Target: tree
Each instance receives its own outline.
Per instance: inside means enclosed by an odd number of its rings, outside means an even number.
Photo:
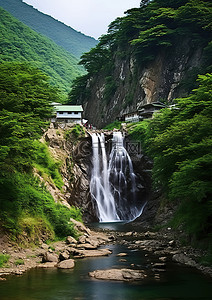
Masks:
[[[2,63],[0,66],[0,155],[0,165],[2,170],[13,170],[18,169],[25,170],[31,167],[31,160],[33,156],[33,140],[39,138],[42,132],[42,128],[45,128],[48,122],[46,121],[52,116],[52,109],[51,102],[58,100],[57,97],[57,91],[48,84],[48,78],[40,70],[33,68],[29,65],[16,63]]]
[[[94,74],[99,72],[103,67],[107,65],[108,61],[110,61],[111,56],[110,49],[101,45],[102,46],[98,45],[96,47],[91,49],[90,52],[86,53],[82,55],[79,64],[83,65],[87,71],[91,74]]]

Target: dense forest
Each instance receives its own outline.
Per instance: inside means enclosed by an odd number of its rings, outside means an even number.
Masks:
[[[178,209],[174,218],[170,223],[174,228],[183,227],[190,237],[195,242],[199,239],[211,239],[212,197],[212,188],[211,184],[212,178],[212,74],[200,75],[197,82],[198,86],[188,97],[175,99],[175,105],[172,109],[166,108],[156,115],[152,120],[148,120],[129,126],[130,139],[135,140],[139,140],[145,153],[154,160],[154,165],[152,173],[154,185],[155,189],[161,189],[167,200],[166,205],[170,200],[178,204]]]
[[[1,170],[0,179],[0,220],[1,230],[5,231],[13,240],[25,243],[30,242],[37,243],[41,237],[46,240],[69,235],[76,235],[72,225],[69,221],[71,216],[75,213],[75,207],[71,210],[60,204],[56,204],[55,201],[39,178],[35,176],[33,171],[35,167],[48,175],[58,188],[62,189],[63,183],[59,170],[59,162],[54,161],[51,157],[46,145],[38,141],[49,124],[46,120],[50,118],[52,114],[52,107],[51,102],[60,99],[59,92],[49,84],[47,76],[38,69],[31,66],[25,63],[7,62],[0,64],[0,156],[0,166]],[[23,233],[27,233],[28,237],[25,241],[23,238]]]
[[[50,40],[32,30],[28,27],[13,17],[3,9],[0,7],[0,28],[1,32],[0,39],[0,52],[1,50],[0,62],[8,61],[27,62],[39,68],[48,75],[50,76],[52,84],[60,88],[61,92],[66,93],[70,90],[70,82],[78,75],[83,74],[83,68],[77,65],[77,59],[62,48],[58,46]]]
[[[1,31],[0,40],[0,155],[0,218],[1,234],[4,233],[13,240],[24,244],[31,243],[36,244],[42,239],[46,241],[70,235],[74,236],[76,233],[70,220],[70,216],[81,219],[81,213],[74,206],[70,209],[56,202],[46,188],[45,183],[40,181],[40,173],[61,191],[64,184],[59,170],[61,162],[54,160],[50,154],[47,145],[39,141],[44,131],[48,128],[53,108],[51,102],[63,102],[66,98],[67,93],[70,89],[70,84],[77,75],[83,74],[84,70],[78,63],[78,59],[48,38],[34,31],[12,16],[0,6],[0,27]]]
[[[20,0],[0,0],[0,6],[1,6],[15,17],[35,31],[49,38],[69,52],[78,58],[85,52],[89,51],[92,47],[96,46],[97,42],[95,39],[85,35],[62,23],[56,20],[50,16],[44,14],[35,9],[31,6],[25,3]]]

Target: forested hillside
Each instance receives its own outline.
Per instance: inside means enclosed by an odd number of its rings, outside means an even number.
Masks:
[[[171,202],[177,204],[178,209],[170,225],[177,229],[179,227],[184,229],[194,241],[201,239],[210,239],[212,210],[212,188],[211,184],[212,178],[212,74],[200,75],[197,82],[198,86],[188,97],[175,99],[175,105],[172,109],[168,108],[164,109],[151,120],[147,120],[134,124],[129,125],[130,138],[141,142],[144,152],[150,156],[154,162],[152,174],[153,176],[154,188],[161,190],[166,197],[166,201],[162,205],[166,205]]]
[[[79,58],[83,53],[89,51],[91,48],[96,46],[97,42],[94,38],[87,36],[82,33],[77,31],[70,27],[56,20],[50,16],[44,14],[35,9],[31,6],[25,3],[20,0],[0,0],[0,5],[9,12],[15,17],[28,26],[39,33],[40,33],[53,40],[57,44],[62,47],[75,56]],[[79,16],[80,18],[80,11]]]
[[[86,117],[94,124],[101,127],[130,111],[134,111],[144,104],[159,101],[171,103],[174,98],[186,95],[196,86],[197,75],[211,72],[212,43],[211,39],[212,27],[211,23],[212,17],[212,5],[210,1],[202,0],[155,0],[151,1],[141,1],[141,7],[128,10],[125,17],[118,18],[109,25],[108,34],[102,36],[98,45],[89,52],[83,55],[80,63],[85,66],[88,74],[76,80],[70,95],[70,102],[83,104],[86,108]]]
[[[37,33],[10,15],[10,14],[0,7],[0,53],[1,51],[0,62],[9,61],[27,62],[34,66],[36,66],[50,76],[50,81],[54,86],[58,86],[62,92],[67,93],[70,89],[70,84],[76,76],[78,76],[84,72],[82,67],[77,65],[78,61],[75,57],[62,48],[57,45],[49,39]]]
[[[69,222],[73,211],[60,204],[56,204],[54,199],[47,190],[45,184],[40,181],[39,176],[35,176],[34,166],[48,178],[61,190],[63,183],[59,170],[59,162],[53,160],[49,153],[46,145],[38,141],[42,134],[49,124],[46,120],[50,118],[52,114],[52,107],[51,102],[60,100],[60,96],[56,89],[50,85],[45,74],[43,74],[40,70],[23,63],[6,62],[0,64],[0,170],[0,234],[5,233],[14,241],[18,240],[19,244],[24,243],[36,243],[42,240],[47,240],[74,234],[72,223]]]

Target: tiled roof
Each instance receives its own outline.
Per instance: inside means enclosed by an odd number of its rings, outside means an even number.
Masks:
[[[56,105],[54,106],[56,111],[59,112],[83,112],[83,109],[81,105]]]

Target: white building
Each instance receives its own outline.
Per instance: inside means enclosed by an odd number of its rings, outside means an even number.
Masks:
[[[124,115],[124,121],[127,122],[139,122],[139,116],[138,111],[134,112],[131,112]]]
[[[60,105],[54,105],[55,112],[55,116],[53,117],[51,121],[53,122],[70,123],[77,123],[81,124],[82,122],[82,115],[83,109],[81,105],[62,105],[58,104]]]

